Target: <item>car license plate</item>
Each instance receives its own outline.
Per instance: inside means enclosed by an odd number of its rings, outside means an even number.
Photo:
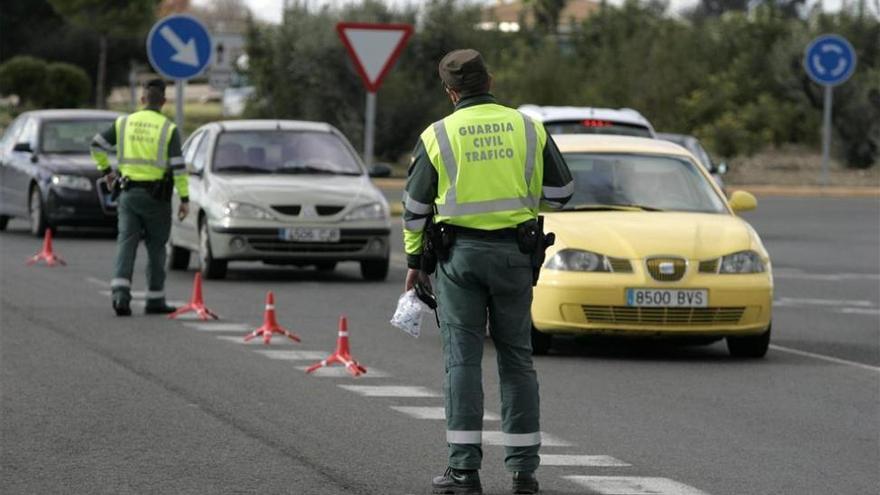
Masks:
[[[297,227],[293,228],[288,228],[280,229],[279,236],[282,240],[298,242],[312,242],[316,243],[325,242],[339,242],[340,238],[340,230],[336,228],[322,228]]]
[[[635,289],[631,288],[626,290],[627,306],[644,307],[708,307],[708,290],[704,289]]]

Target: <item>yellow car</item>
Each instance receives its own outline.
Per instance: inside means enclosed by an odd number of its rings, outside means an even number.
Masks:
[[[556,243],[549,249],[534,293],[532,342],[535,354],[547,353],[554,334],[614,334],[651,337],[694,337],[711,341],[726,338],[729,351],[734,357],[764,357],[770,341],[773,288],[770,258],[755,230],[736,213],[756,208],[756,198],[745,191],[735,191],[728,201],[709,175],[686,149],[665,141],[633,137],[598,135],[559,135],[554,137],[574,176],[575,194],[563,210],[545,213],[545,231],[555,233]]]

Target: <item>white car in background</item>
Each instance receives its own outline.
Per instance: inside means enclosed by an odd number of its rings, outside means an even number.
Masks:
[[[625,108],[618,109],[587,107],[523,105],[517,109],[527,115],[543,123],[548,133],[553,135],[562,134],[607,134],[654,138],[655,134],[653,126],[642,114],[633,109]]]
[[[326,123],[274,120],[241,120],[210,123],[197,129],[184,144],[184,156],[190,176],[190,213],[182,222],[174,218],[169,246],[169,267],[183,271],[188,267],[191,250],[198,254],[200,268],[205,278],[224,278],[229,261],[261,261],[268,264],[313,266],[328,272],[340,261],[358,261],[363,278],[370,280],[384,280],[388,274],[390,251],[390,221],[388,204],[380,190],[371,182],[370,176],[387,176],[391,169],[378,164],[369,174],[347,139],[334,127]]]

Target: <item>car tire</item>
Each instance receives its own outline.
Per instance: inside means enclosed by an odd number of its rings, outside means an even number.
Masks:
[[[0,231],[5,231],[7,227],[10,217],[5,215],[0,215]]]
[[[167,245],[167,249],[168,269],[176,271],[185,271],[188,267],[190,259],[190,250],[176,246],[169,242]]]
[[[337,265],[337,261],[323,261],[315,263],[316,269],[321,272],[330,272],[334,271]]]
[[[28,208],[30,223],[30,233],[36,237],[43,237],[49,225],[46,216],[43,199],[39,187],[33,186],[29,197]]]
[[[726,338],[728,350],[731,356],[741,358],[761,358],[765,356],[769,346],[771,334],[771,326],[764,333],[752,336],[730,337]]]
[[[202,219],[200,223],[199,234],[199,252],[200,270],[203,277],[207,279],[222,279],[226,276],[228,264],[226,260],[218,260],[213,257],[210,246],[210,240],[207,220]]]
[[[389,270],[390,260],[388,257],[380,259],[372,260],[365,260],[360,262],[360,268],[363,278],[370,281],[382,281],[386,279]]]
[[[532,327],[531,334],[532,349],[533,355],[544,355],[548,353],[552,346],[553,335],[538,331],[536,328]]]

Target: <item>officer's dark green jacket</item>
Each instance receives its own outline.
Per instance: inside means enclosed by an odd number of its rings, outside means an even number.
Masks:
[[[490,93],[462,98],[456,105],[453,114],[427,128],[422,134],[414,150],[404,194],[404,238],[408,267],[420,269],[423,232],[428,219],[433,217],[434,221],[484,230],[509,228],[537,216],[540,206],[559,209],[571,198],[574,184],[567,166],[551,137],[547,134],[542,124],[513,109],[499,105]]]

